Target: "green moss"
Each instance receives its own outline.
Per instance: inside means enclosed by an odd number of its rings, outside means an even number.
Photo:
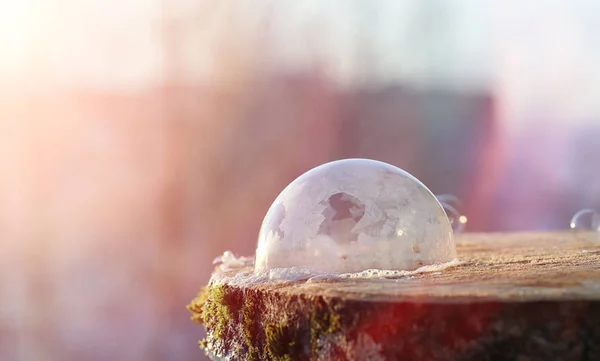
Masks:
[[[259,361],[259,357],[258,354],[254,353],[249,353],[248,356],[247,361]]]
[[[261,355],[265,356],[269,359],[277,361],[290,361],[294,359],[295,352],[299,351],[294,340],[294,328],[290,326],[289,322],[285,321],[273,324],[262,324],[260,320],[261,308],[258,296],[250,294],[246,294],[241,308],[243,332],[245,342],[247,346],[247,360],[254,361],[261,359]]]
[[[208,343],[206,339],[203,339],[198,342],[201,349],[206,350],[208,346]]]
[[[233,315],[227,302],[227,292],[224,286],[220,285],[216,285],[211,287],[205,292],[204,301],[201,306],[201,311],[199,315],[199,321],[205,325],[207,329],[214,334],[214,336],[220,339],[224,336],[228,325]]]
[[[318,304],[311,312],[310,316],[311,326],[311,348],[314,354],[320,349],[319,340],[322,335],[329,335],[340,331],[342,327],[341,322],[341,317],[334,309],[323,304]]]
[[[228,325],[234,315],[227,300],[227,291],[225,286],[219,285],[215,285],[210,287],[205,287],[187,308],[193,313],[192,320],[198,323],[205,325],[208,331],[213,333],[216,338],[221,339],[223,338]]]
[[[255,338],[253,336],[255,335],[257,327],[255,320],[256,305],[251,297],[247,297],[242,307],[242,311],[243,319],[242,321],[244,337],[246,344],[248,348],[248,361],[259,360],[259,349],[254,343]]]
[[[191,320],[197,323],[204,324],[204,319],[202,310],[204,305],[208,299],[209,287],[203,287],[203,288],[187,307],[187,308],[192,314]]]
[[[271,324],[267,324],[265,328],[266,347],[269,354],[274,357],[280,357],[286,354],[283,341],[287,329],[287,325],[285,323],[281,323],[277,325]]]
[[[222,338],[227,327],[233,315],[229,307],[225,301],[225,294],[222,288],[215,290],[215,298],[212,303],[210,303],[208,307],[213,311],[208,313],[211,314],[216,315],[216,319],[214,319],[214,333],[217,338]]]
[[[327,334],[331,334],[337,332],[342,329],[341,328],[340,315],[335,313],[334,314],[331,310],[332,313],[329,314],[329,326],[326,331]]]
[[[310,349],[313,356],[323,347],[324,337],[339,332],[342,328],[342,317],[336,310],[335,306],[323,300],[315,300],[314,306],[308,311],[308,321],[302,313],[295,317],[291,312],[285,320],[266,324],[261,321],[263,311],[260,295],[252,293],[237,294],[230,287],[221,285],[212,285],[203,289],[187,308],[192,312],[192,320],[204,325],[208,330],[211,347],[215,347],[215,342],[222,343],[229,336],[229,332],[236,332],[231,326],[234,319],[240,315],[243,335],[243,344],[236,345],[238,354],[246,354],[246,360],[256,361],[264,357],[278,361],[290,361],[294,359],[302,359],[306,357],[303,345],[298,343],[298,337],[310,331]],[[208,350],[209,342],[202,340],[200,345],[204,350]],[[227,352],[228,346],[224,344],[216,347],[226,347],[223,351]]]
[[[265,331],[266,349],[267,353],[273,360],[282,361],[290,361],[293,359],[292,354],[295,348],[296,343],[292,340],[294,339],[290,333],[291,331],[289,325],[285,322],[281,322],[278,324],[266,324]]]

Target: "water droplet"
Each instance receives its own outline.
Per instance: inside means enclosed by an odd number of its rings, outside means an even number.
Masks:
[[[309,171],[295,180],[277,197],[264,219],[259,235],[255,266],[257,272],[279,268],[299,267],[334,274],[361,272],[371,269],[412,270],[422,265],[448,262],[457,257],[451,224],[446,213],[434,196],[419,180],[401,169],[382,162],[365,159],[347,159],[324,164]],[[415,253],[414,246],[416,242],[419,253]]]
[[[570,229],[580,230],[595,231],[600,233],[600,213],[592,209],[582,209],[574,214],[570,222]]]
[[[441,195],[437,195],[436,197],[444,209],[450,221],[453,230],[456,235],[459,235],[463,232],[468,220],[466,216],[462,214],[458,209],[462,203],[458,198],[453,195],[449,194],[443,194]]]

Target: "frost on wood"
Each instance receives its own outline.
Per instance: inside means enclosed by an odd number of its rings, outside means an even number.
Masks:
[[[433,194],[418,180],[403,170],[385,163],[366,159],[348,159],[325,164],[309,171],[291,183],[276,199],[265,217],[259,235],[255,267],[257,271],[294,267],[310,269],[317,272],[344,273],[358,272],[369,269],[396,270],[413,270],[422,266],[452,261],[456,256],[455,246],[450,223],[445,212]]]

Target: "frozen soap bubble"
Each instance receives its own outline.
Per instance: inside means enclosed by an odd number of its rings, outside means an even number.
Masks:
[[[595,231],[600,233],[600,214],[594,210],[590,209],[582,209],[574,214],[571,220],[570,225],[571,229],[580,230]]]
[[[466,216],[460,213],[458,209],[462,202],[455,196],[450,194],[443,194],[441,195],[436,195],[436,197],[446,212],[455,235],[459,235],[463,232],[465,227],[468,220]]]
[[[394,166],[382,162],[365,159],[347,159],[332,162],[314,168],[293,181],[277,198],[269,209],[260,229],[255,264],[255,271],[297,267],[319,272],[339,274],[364,271],[369,269],[392,270],[413,270],[422,266],[448,262],[455,259],[456,253],[451,224],[443,208],[433,194],[418,180],[408,173]]]

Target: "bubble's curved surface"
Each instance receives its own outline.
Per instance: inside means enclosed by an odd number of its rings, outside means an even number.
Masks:
[[[577,230],[585,230],[599,232],[600,234],[600,213],[592,209],[582,209],[574,214],[570,222],[570,228]]]
[[[280,194],[269,209],[260,229],[255,264],[256,271],[295,267],[306,268],[319,272],[340,273],[358,272],[369,269],[400,270],[413,270],[422,266],[452,261],[457,256],[452,228],[444,210],[433,194],[417,179],[401,169],[386,163],[365,159],[346,159],[325,164],[312,169],[295,180]]]
[[[443,194],[441,195],[436,195],[436,197],[446,212],[455,235],[459,235],[463,232],[468,220],[466,216],[459,211],[458,208],[461,204],[461,202],[456,196],[449,194]]]

